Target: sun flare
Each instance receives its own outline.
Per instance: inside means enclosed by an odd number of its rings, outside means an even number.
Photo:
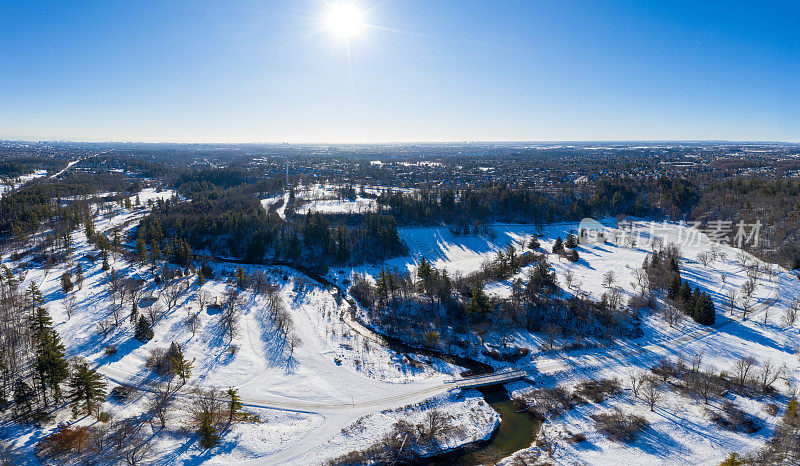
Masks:
[[[342,39],[348,39],[357,37],[361,35],[366,27],[363,11],[355,3],[349,2],[337,2],[328,4],[328,10],[325,16],[325,28],[335,36]]]

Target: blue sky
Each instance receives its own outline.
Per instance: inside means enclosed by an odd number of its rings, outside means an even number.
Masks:
[[[348,43],[324,30],[325,1],[64,1],[0,1],[0,139],[64,139],[85,141],[332,142],[509,140],[622,140],[711,139],[800,141],[800,2],[670,1],[585,1],[357,0],[369,28]]]

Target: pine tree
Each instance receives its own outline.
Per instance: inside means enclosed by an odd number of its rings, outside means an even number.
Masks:
[[[106,383],[101,375],[94,369],[90,369],[87,363],[83,362],[77,364],[73,373],[69,380],[69,386],[71,390],[70,396],[75,406],[83,403],[87,414],[91,414],[95,406],[100,404],[106,398]]]
[[[41,306],[44,302],[41,292],[35,282],[31,281],[28,290],[26,291],[27,303],[27,307],[29,311],[33,314],[39,306]]]
[[[35,346],[35,359],[34,366],[41,388],[45,404],[47,404],[47,393],[48,387],[54,391],[56,401],[60,400],[60,384],[68,377],[68,369],[65,357],[65,350],[59,336],[52,326],[52,320],[46,309],[39,307],[30,319],[31,336]]]
[[[140,315],[136,325],[135,331],[134,338],[142,342],[146,342],[152,339],[154,335],[153,330],[149,321],[144,315]]]
[[[730,453],[730,454],[721,464],[720,462],[720,466],[739,466],[744,464],[739,458],[738,454],[734,453]]]
[[[234,419],[242,407],[241,399],[238,394],[237,390],[233,388],[230,388],[226,391],[229,398],[229,404],[228,402],[229,410],[229,416],[228,423],[230,424]]]
[[[797,419],[799,414],[798,411],[798,403],[796,397],[792,396],[788,404],[785,412],[784,417],[793,421]]]
[[[237,287],[242,288],[244,288],[245,280],[245,274],[244,270],[240,265],[236,270],[236,277]]]
[[[573,249],[577,247],[578,245],[578,240],[575,234],[571,232],[567,235],[564,245],[566,248]]]
[[[198,434],[200,437],[200,446],[207,449],[216,446],[220,441],[220,437],[216,429],[213,424],[212,414],[209,411],[205,410],[199,414],[199,425]]]
[[[564,247],[563,242],[560,236],[559,236],[554,243],[552,250],[553,254],[560,254],[564,252]]]
[[[142,235],[138,235],[136,241],[136,254],[140,261],[143,262],[146,260],[147,252],[146,244]]]
[[[71,278],[71,273],[69,272],[64,272],[61,277],[61,283],[62,289],[65,294],[70,292],[72,291],[74,286],[72,281]]]
[[[537,250],[541,245],[541,244],[537,237],[533,236],[530,241],[529,244],[529,248],[533,250]]]
[[[692,316],[695,321],[703,325],[713,325],[715,322],[715,307],[711,298],[707,293],[700,293],[696,299],[694,311]]]
[[[21,415],[24,417],[28,416],[32,410],[32,405],[36,395],[32,388],[21,377],[16,379],[14,386],[14,402],[18,411],[21,411]]]
[[[476,283],[472,289],[472,296],[466,310],[471,314],[477,316],[484,316],[489,313],[490,307],[488,298],[485,294],[481,283]]]
[[[185,358],[181,345],[173,342],[169,351],[171,355],[170,365],[174,374],[179,376],[185,385],[187,379],[191,377],[191,371],[193,367],[193,364]]]

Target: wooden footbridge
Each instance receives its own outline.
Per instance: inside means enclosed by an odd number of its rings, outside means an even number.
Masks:
[[[513,370],[487,374],[471,377],[454,379],[445,381],[445,384],[451,384],[455,388],[464,389],[503,384],[514,381],[526,379],[529,374],[524,370]]]

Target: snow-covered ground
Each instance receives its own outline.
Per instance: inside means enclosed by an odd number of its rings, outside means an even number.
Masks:
[[[643,336],[634,340],[618,341],[615,345],[553,354],[538,351],[545,341],[541,336],[520,330],[513,333],[510,344],[531,348],[531,354],[513,365],[527,368],[534,377],[540,377],[544,385],[572,384],[590,377],[616,377],[625,382],[630,372],[647,370],[661,358],[703,355],[703,365],[716,371],[731,371],[739,357],[754,356],[759,364],[768,360],[777,366],[786,365],[785,376],[774,385],[784,395],[797,387],[800,367],[797,356],[800,340],[797,324],[788,327],[781,321],[785,311],[800,299],[800,282],[793,272],[761,261],[728,245],[715,243],[695,229],[680,224],[642,223],[644,233],[633,243],[609,219],[606,244],[579,246],[580,260],[575,264],[550,253],[555,238],[577,230],[578,224],[546,225],[542,230],[540,252],[545,252],[565,293],[585,292],[596,300],[609,289],[602,283],[607,272],[614,272],[614,286],[619,286],[628,298],[636,293],[634,273],[652,252],[652,231],[665,244],[676,243],[681,253],[680,267],[683,279],[709,293],[717,308],[717,322],[712,330],[685,319],[671,327],[657,314],[644,315],[642,322]],[[548,421],[544,430],[549,438],[560,439],[553,461],[562,464],[608,464],[611,460],[625,464],[717,464],[731,452],[747,452],[761,447],[770,436],[777,417],[766,414],[763,409],[768,400],[759,401],[728,395],[735,404],[763,421],[764,428],[753,434],[736,433],[720,428],[710,420],[702,403],[669,392],[655,412],[627,391],[620,399],[604,403],[601,408],[591,405],[579,407],[563,417]],[[399,232],[410,248],[410,256],[389,261],[388,265],[413,272],[422,256],[438,268],[446,268],[451,274],[477,271],[484,262],[493,260],[499,250],[513,244],[522,252],[521,245],[528,244],[537,228],[523,225],[493,225],[489,236],[455,236],[446,228],[404,228]],[[643,416],[650,422],[650,428],[641,439],[631,444],[612,442],[596,432],[589,414],[608,410],[615,406]],[[775,272],[763,274],[750,302],[754,311],[742,322],[740,309],[730,317],[725,298],[731,289],[740,289],[748,278],[742,259]],[[527,275],[527,268],[504,282],[487,284],[486,289],[490,295],[509,296],[511,280]],[[717,258],[705,267],[698,259],[698,253],[716,252]],[[562,439],[579,432],[587,435],[587,442],[572,444]],[[381,265],[356,267],[356,271],[376,274]],[[528,384],[514,383],[511,388],[517,391],[531,390]],[[489,334],[486,339],[488,345],[498,345],[499,337]],[[711,403],[717,410],[724,399]],[[573,287],[566,289],[568,273]],[[493,365],[502,367],[505,363],[494,361]]]
[[[47,175],[47,170],[41,169],[42,170],[37,170],[32,173],[15,178],[11,179],[3,180],[0,184],[0,198],[5,192],[17,189],[26,183],[34,179],[43,177]]]
[[[331,199],[325,200],[311,201],[303,205],[296,209],[297,214],[307,214],[312,211],[325,214],[342,213],[363,213],[375,211],[377,208],[377,203],[375,199],[358,197],[352,200],[347,199],[341,200]]]
[[[120,383],[149,387],[153,376],[144,365],[153,348],[167,348],[173,341],[181,344],[188,359],[195,362],[188,385],[203,388],[236,388],[249,408],[265,422],[257,424],[239,424],[225,434],[222,445],[213,456],[197,448],[195,436],[158,435],[155,445],[164,464],[174,462],[240,462],[309,464],[305,458],[324,459],[340,454],[351,444],[334,439],[341,429],[362,417],[384,410],[392,410],[435,397],[437,406],[455,415],[458,423],[470,421],[460,413],[466,406],[489,420],[495,414],[488,405],[473,406],[474,402],[446,394],[448,387],[442,382],[464,370],[433,358],[418,358],[414,363],[352,331],[341,321],[341,310],[333,294],[307,278],[289,269],[266,267],[258,269],[269,273],[269,282],[279,286],[279,296],[290,315],[294,335],[300,339],[290,359],[290,349],[270,317],[266,297],[244,291],[239,330],[232,343],[222,329],[222,314],[207,309],[199,314],[199,325],[194,335],[186,324],[187,315],[198,310],[197,296],[204,292],[214,299],[223,297],[236,266],[229,264],[214,264],[216,280],[208,280],[201,288],[193,276],[178,281],[188,289],[154,326],[155,337],[144,344],[133,338],[133,326],[129,320],[130,302],[121,309],[115,305],[107,287],[107,273],[101,270],[101,261],[90,259],[97,251],[88,243],[82,230],[73,234],[76,264],[49,269],[33,268],[27,270],[22,287],[26,288],[34,281],[40,288],[69,356],[78,356],[98,366],[114,385]],[[154,305],[166,309],[163,287],[152,283],[153,272],[146,266],[131,264],[119,257],[112,257],[109,264],[124,277],[140,276],[149,280],[144,296],[160,298]],[[132,228],[147,209],[143,207],[128,210],[114,205],[111,213],[95,220],[97,231],[106,231],[118,225]],[[59,281],[63,272],[79,264],[83,267],[84,285],[72,292],[76,304],[71,316],[67,317],[67,300]],[[106,404],[111,414],[128,416],[143,411],[148,393],[136,401],[119,406]],[[494,424],[487,422],[480,426],[467,428],[463,443],[490,435]],[[174,195],[169,191],[146,190],[139,194],[141,203]],[[44,431],[31,431],[27,436],[16,432],[14,444],[22,448],[25,442],[45,435]],[[402,413],[381,415],[374,425],[389,428]],[[175,414],[175,428],[185,428],[186,420]],[[342,443],[339,449],[322,446],[329,441]],[[110,356],[103,350],[112,345],[118,349]],[[148,307],[142,303],[139,311],[147,316]],[[106,334],[100,329],[103,322],[111,328]]]
[[[133,339],[133,328],[127,317],[130,304],[118,316],[106,286],[107,275],[90,256],[96,254],[81,231],[74,234],[75,260],[81,264],[85,276],[83,287],[73,292],[77,308],[68,319],[60,278],[66,267],[27,270],[23,288],[36,281],[70,356],[80,356],[96,364],[112,383],[146,384],[152,377],[144,365],[151,351],[177,341],[195,365],[188,385],[206,388],[237,388],[249,410],[265,422],[237,424],[224,435],[221,447],[211,452],[198,448],[195,437],[175,434],[186,427],[186,419],[175,413],[171,429],[154,437],[160,464],[191,463],[314,464],[369,445],[384,434],[398,419],[418,419],[424,412],[405,407],[421,403],[446,411],[465,431],[449,447],[488,436],[497,422],[497,415],[475,392],[449,393],[443,381],[462,370],[437,360],[415,357],[421,365],[354,332],[342,321],[340,304],[332,293],[300,274],[285,268],[251,266],[247,271],[265,270],[290,316],[294,333],[300,341],[292,354],[270,318],[266,298],[244,291],[239,334],[232,341],[222,332],[221,314],[204,310],[194,335],[184,323],[189,312],[198,310],[197,298],[201,292],[220,299],[230,287],[233,264],[214,264],[216,279],[199,286],[193,276],[182,280],[187,290],[155,326],[155,337],[145,344]],[[612,347],[557,353],[540,352],[543,338],[520,329],[511,335],[511,344],[532,349],[529,355],[513,364],[525,369],[543,385],[575,383],[590,376],[626,378],[630,370],[645,370],[661,357],[704,354],[704,364],[718,371],[730,370],[738,356],[749,355],[786,366],[786,386],[776,387],[784,392],[797,384],[800,335],[796,326],[787,328],[780,322],[784,310],[800,298],[800,284],[791,272],[773,265],[774,275],[765,274],[754,291],[752,304],[758,309],[745,321],[726,315],[725,296],[730,289],[741,287],[747,278],[735,248],[715,244],[683,225],[669,224],[658,230],[664,244],[677,243],[681,251],[682,278],[710,293],[717,306],[717,323],[711,331],[687,319],[670,328],[658,315],[644,315],[640,339],[616,342]],[[634,464],[717,463],[731,451],[741,452],[757,448],[769,437],[776,418],[763,414],[759,400],[733,399],[740,407],[758,414],[766,426],[754,435],[736,434],[716,427],[704,412],[705,408],[672,393],[653,412],[627,392],[599,407],[588,404],[547,422],[544,432],[552,438],[580,431],[588,436],[581,444],[558,443],[554,462],[588,464],[615,462]],[[531,225],[491,225],[491,234],[480,236],[455,236],[446,228],[402,228],[399,233],[410,249],[409,256],[355,268],[374,275],[382,264],[412,271],[422,257],[454,274],[474,272],[511,243],[521,251],[538,229]],[[602,281],[609,270],[626,296],[634,295],[633,275],[653,248],[647,235],[634,244],[612,230],[613,221],[608,221],[607,244],[578,247],[581,259],[575,264],[547,254],[563,289],[570,275],[573,286],[564,293],[583,291],[597,300],[607,289]],[[642,415],[651,422],[646,437],[632,444],[613,443],[595,432],[589,414],[614,406]],[[95,221],[98,232],[120,226],[131,229],[148,209],[114,207]],[[123,275],[148,278],[147,294],[159,298],[164,290],[150,281],[153,271],[112,256],[111,265]],[[2,434],[20,449],[27,451],[48,429],[20,428]],[[541,252],[549,252],[556,237],[578,228],[577,224],[555,224],[542,227]],[[148,393],[124,405],[105,404],[116,417],[143,412]],[[491,295],[506,296],[512,279],[526,277],[527,268],[514,277],[485,287]],[[173,192],[148,189],[139,194],[140,201],[172,197]],[[697,259],[699,252],[715,251],[718,258],[705,267]],[[353,269],[332,270],[330,276],[343,282]],[[121,319],[105,336],[100,330],[100,322],[111,322]],[[116,353],[108,357],[102,350],[111,344],[117,346]],[[486,334],[487,345],[497,344],[499,335]],[[511,389],[522,392],[531,388],[519,381]],[[288,193],[263,204],[268,208]],[[493,361],[498,368],[509,364]],[[312,191],[328,195],[325,189]],[[13,268],[20,264],[3,262]]]

